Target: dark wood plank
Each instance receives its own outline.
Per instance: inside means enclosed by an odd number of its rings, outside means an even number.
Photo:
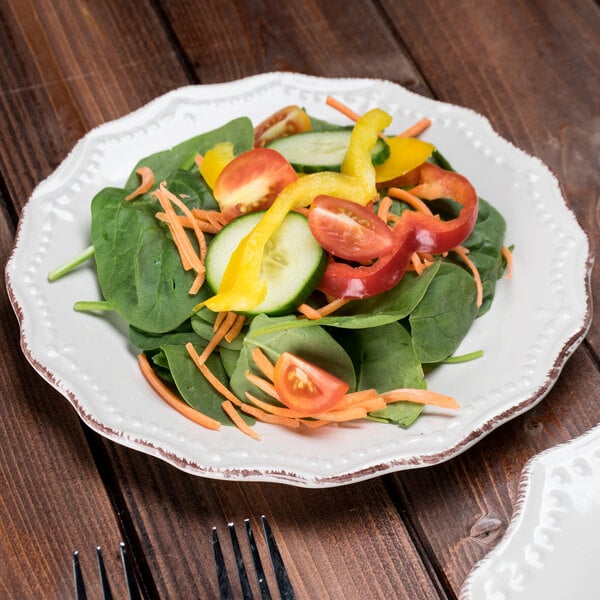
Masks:
[[[92,594],[98,592],[95,564],[95,547],[99,544],[105,549],[107,566],[112,572],[119,573],[118,546],[122,536],[110,499],[98,474],[94,459],[88,448],[81,424],[68,403],[33,371],[21,352],[18,326],[2,279],[0,290],[0,310],[4,317],[0,322],[0,346],[3,352],[0,373],[0,487],[1,491],[0,518],[0,596],[7,599],[72,597],[74,591],[70,566],[71,552],[80,550],[82,566],[92,575],[88,578]],[[3,273],[13,239],[13,231],[5,211],[0,210],[0,267]],[[115,593],[125,593],[121,577],[114,585]]]

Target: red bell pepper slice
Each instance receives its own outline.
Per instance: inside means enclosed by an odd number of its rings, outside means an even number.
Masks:
[[[473,187],[465,177],[455,172],[447,171],[429,163],[425,163],[406,175],[399,185],[415,185],[409,192],[423,199],[430,200],[441,198],[449,198],[461,205],[459,216],[452,220],[444,221],[435,216],[417,211],[405,211],[393,229],[394,245],[390,251],[377,259],[371,266],[355,266],[337,261],[331,258],[318,288],[325,293],[336,298],[366,298],[386,291],[395,286],[405,273],[410,263],[411,255],[415,252],[425,252],[435,254],[447,252],[459,245],[470,235],[477,220],[478,206],[478,197]]]

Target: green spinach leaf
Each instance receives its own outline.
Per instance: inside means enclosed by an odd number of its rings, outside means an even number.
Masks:
[[[143,166],[149,167],[153,170],[156,183],[169,179],[174,172],[180,170],[189,170],[194,164],[194,158],[197,153],[203,154],[218,143],[223,142],[231,142],[234,146],[234,154],[238,154],[252,148],[254,138],[253,125],[249,118],[242,117],[233,120],[219,128],[199,135],[184,141],[169,149],[153,154],[142,159],[137,163],[129,177],[125,186],[126,190],[133,190],[139,186],[139,178],[135,170]]]
[[[410,329],[417,358],[422,363],[436,363],[450,356],[457,348],[471,326],[477,314],[476,297],[476,286],[473,278],[464,268],[448,262],[443,264],[428,289],[422,301],[418,304],[409,317]]]
[[[194,408],[226,425],[232,425],[231,421],[221,407],[224,398],[216,392],[197,367],[184,346],[176,345],[166,345],[162,349],[166,356],[173,379],[181,396],[188,404]],[[218,354],[212,354],[207,360],[206,365],[211,371],[224,385],[228,386],[228,378]],[[242,415],[246,422],[253,423],[254,419],[242,413]],[[196,349],[201,352],[201,347]]]

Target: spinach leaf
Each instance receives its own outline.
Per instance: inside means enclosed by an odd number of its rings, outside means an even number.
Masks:
[[[416,356],[410,334],[400,323],[390,323],[374,331],[362,330],[340,332],[335,336],[349,352],[353,360],[357,376],[357,389],[376,388],[380,393],[399,388],[426,388],[422,367]],[[398,424],[407,428],[422,412],[424,406],[409,402],[397,402],[389,405],[384,409],[370,413],[369,419]]]
[[[478,218],[474,229],[463,245],[469,249],[469,257],[474,263],[478,270],[482,280],[483,292],[483,301],[478,313],[478,317],[488,311],[494,298],[496,282],[503,274],[505,267],[502,251],[506,229],[506,222],[503,216],[492,206],[480,197]]]
[[[199,370],[189,355],[185,347],[180,345],[166,345],[162,349],[166,356],[173,379],[181,396],[188,404],[194,408],[226,425],[232,425],[231,421],[221,407],[223,400],[222,396],[216,392]],[[228,386],[228,378],[218,354],[211,354],[206,363],[211,371],[224,385]],[[254,419],[242,413],[243,418],[249,423],[253,423]]]
[[[124,199],[127,191],[115,188],[105,188],[96,195],[92,202],[92,214],[91,237],[95,252],[98,279],[105,299],[130,325],[150,333],[164,333],[174,329],[190,317],[196,304],[207,297],[208,293],[204,288],[195,296],[188,294],[195,274],[183,270],[178,252],[165,226],[154,217],[156,206],[149,200],[143,199],[128,203]]]
[[[307,329],[286,329],[286,324],[292,323],[296,320],[294,316],[275,317],[273,318],[258,314],[253,320],[247,334],[244,339],[244,344],[230,382],[232,391],[240,398],[245,398],[246,391],[266,399],[253,384],[249,383],[244,374],[249,370],[258,373],[251,358],[251,351],[258,346],[274,364],[282,352],[290,352],[306,360],[314,363],[348,383],[351,390],[355,388],[355,377],[353,363],[344,349],[322,328],[317,326]],[[271,324],[276,324],[280,327],[269,329]]]
[[[171,175],[177,170],[189,170],[194,164],[194,158],[197,153],[203,154],[212,147],[221,142],[231,142],[234,146],[234,154],[238,154],[252,148],[254,138],[253,125],[249,118],[242,117],[233,120],[219,128],[199,135],[184,141],[169,149],[153,154],[142,159],[137,163],[129,177],[125,186],[127,190],[136,189],[139,183],[139,177],[134,171],[142,166],[150,167],[153,171],[155,176],[155,181],[159,183],[164,180],[169,180]]]
[[[457,348],[471,326],[477,314],[476,299],[476,287],[473,278],[464,268],[448,262],[442,264],[435,278],[429,287],[422,301],[418,304],[409,317],[410,328],[416,355],[421,363],[436,363],[450,356]]]
[[[179,327],[162,334],[156,334],[145,332],[130,325],[128,332],[129,340],[140,350],[146,352],[159,348],[165,345],[184,345],[189,342],[191,342],[202,347],[206,346],[206,340],[196,334],[192,328],[189,319]]]
[[[412,272],[407,272],[397,285],[390,290],[367,299],[351,301],[334,315],[315,320],[299,319],[295,321],[283,322],[276,321],[264,326],[265,332],[275,333],[276,330],[318,327],[330,327],[350,329],[364,329],[377,327],[398,321],[406,317],[422,299],[440,267],[441,261],[432,265],[419,276]]]

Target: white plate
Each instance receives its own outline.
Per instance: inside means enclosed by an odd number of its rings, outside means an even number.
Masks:
[[[522,476],[516,510],[506,534],[494,550],[478,564],[469,577],[462,591],[461,600],[562,600],[569,598],[580,600],[598,600],[600,587],[600,570],[598,566],[600,553],[600,425],[589,432],[567,443],[548,450],[533,458],[526,466]]]
[[[271,73],[223,84],[187,87],[170,92],[124,118],[102,125],[85,136],[56,171],[38,186],[23,211],[14,251],[6,268],[8,291],[22,327],[22,349],[36,370],[66,397],[89,426],[116,442],[159,457],[190,473],[221,479],[276,481],[311,487],[340,485],[395,471],[438,463],[463,451],[500,424],[533,407],[550,389],[568,358],[582,340],[590,323],[589,275],[592,261],[589,242],[563,198],[557,180],[538,159],[528,156],[497,135],[486,119],[472,111],[418,96],[391,82],[359,79],[326,79],[286,73]],[[299,104],[318,118],[346,122],[323,102],[330,93],[360,113],[376,105],[393,114],[393,130],[400,131],[425,115],[434,122],[423,138],[435,143],[456,169],[471,179],[479,194],[497,206],[508,221],[507,244],[515,244],[515,269],[513,279],[500,281],[492,310],[476,322],[458,352],[482,349],[486,357],[475,362],[445,366],[430,377],[430,388],[456,397],[463,406],[458,415],[430,409],[408,430],[370,422],[300,433],[271,425],[256,424],[263,441],[255,442],[229,426],[218,432],[207,431],[176,413],[149,390],[137,367],[134,349],[129,346],[122,323],[115,319],[72,312],[73,301],[99,299],[99,291],[91,264],[50,285],[46,274],[89,245],[90,200],[103,186],[122,185],[138,159],[246,114],[256,123],[284,105]]]

